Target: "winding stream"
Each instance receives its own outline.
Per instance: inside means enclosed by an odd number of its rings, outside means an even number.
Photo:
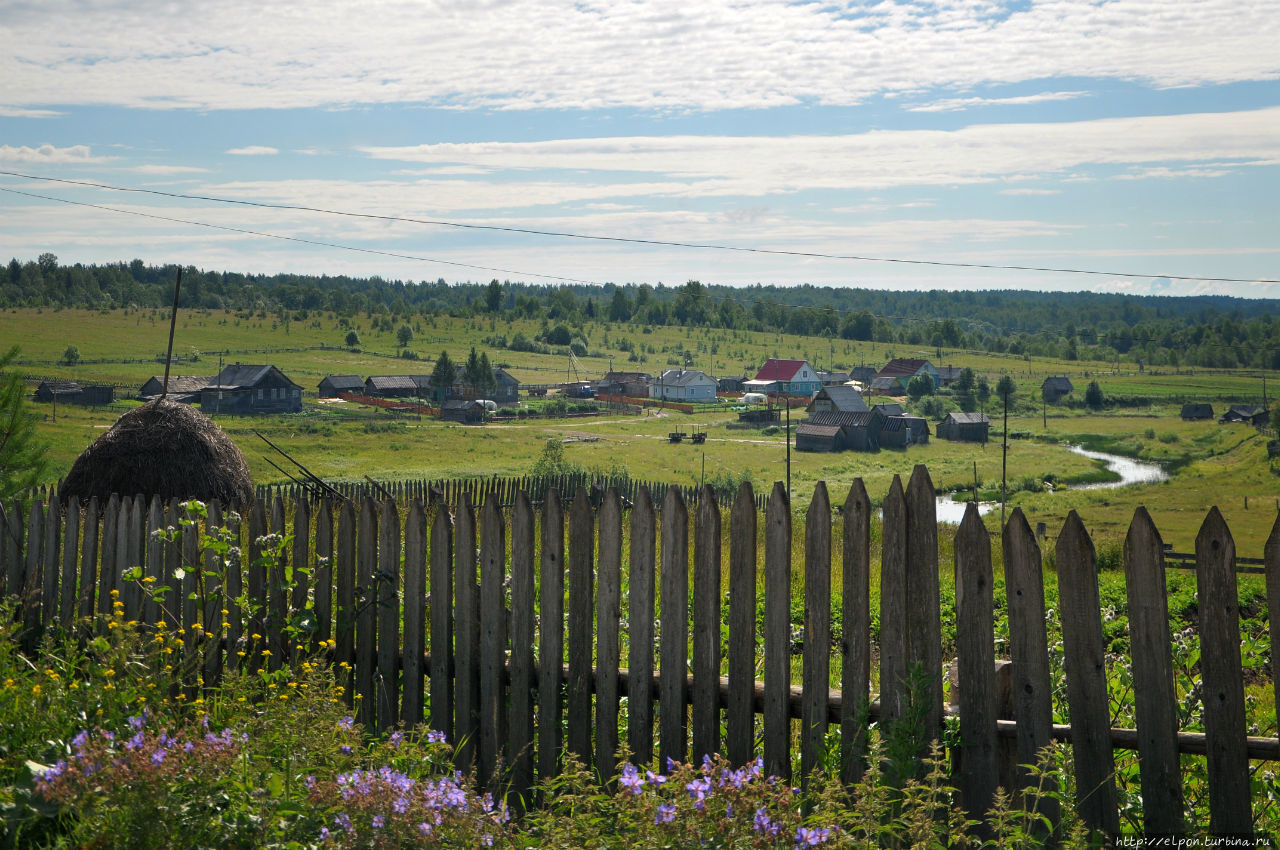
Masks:
[[[1070,451],[1091,459],[1103,461],[1107,469],[1119,475],[1119,481],[1077,485],[1071,489],[1110,489],[1136,484],[1149,484],[1167,480],[1169,475],[1166,469],[1158,463],[1148,462],[1108,453],[1089,450],[1079,446],[1068,446]],[[963,518],[967,503],[963,501],[954,501],[949,494],[938,497],[936,504],[937,522],[959,524]],[[979,514],[984,514],[999,506],[999,502],[978,502]]]

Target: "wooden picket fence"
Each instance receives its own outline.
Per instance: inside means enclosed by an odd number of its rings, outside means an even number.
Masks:
[[[170,539],[155,531],[179,525],[184,506],[140,497],[66,504],[0,505],[0,576],[15,597],[30,648],[41,632],[111,608],[111,590],[118,590],[128,619],[185,627],[190,662],[212,684],[232,665],[277,668],[296,659],[291,616],[310,607],[312,644],[333,639],[332,660],[353,666],[350,697],[359,720],[378,730],[425,723],[457,743],[457,760],[483,784],[522,792],[559,771],[568,752],[610,779],[623,740],[636,763],[660,765],[719,752],[738,764],[762,755],[767,772],[791,778],[796,751],[802,781],[826,753],[828,731],[837,732],[840,776],[851,783],[863,775],[870,721],[889,724],[923,707],[925,740],[939,737],[945,716],[958,716],[960,744],[951,751],[964,807],[976,815],[987,810],[997,789],[1032,781],[1026,767],[1054,740],[1071,743],[1079,808],[1087,824],[1114,836],[1120,832],[1114,752],[1137,749],[1146,831],[1165,834],[1185,831],[1180,753],[1207,755],[1211,832],[1235,835],[1251,831],[1250,759],[1280,759],[1280,740],[1246,735],[1233,538],[1216,508],[1209,511],[1196,543],[1204,701],[1202,734],[1178,730],[1161,538],[1144,508],[1135,515],[1124,546],[1137,729],[1111,728],[1094,546],[1074,511],[1056,541],[1060,620],[1066,661],[1068,725],[1054,725],[1041,550],[1021,510],[1014,511],[1001,536],[1012,662],[998,665],[994,651],[992,550],[988,532],[971,507],[955,536],[957,696],[945,705],[935,491],[923,465],[904,486],[896,476],[882,505],[878,693],[872,693],[872,505],[860,479],[852,483],[835,526],[826,485],[818,483],[803,523],[803,634],[798,666],[792,653],[792,512],[783,486],[775,484],[761,512],[749,483],[742,486],[726,517],[708,489],[691,509],[675,486],[656,504],[643,486],[628,509],[612,487],[595,506],[583,489],[567,505],[553,488],[536,508],[527,492],[516,492],[509,508],[495,492],[477,509],[464,489],[456,503],[361,501],[258,500],[242,516],[208,505],[207,529],[229,526],[248,557],[225,559],[201,547],[197,526]],[[1273,646],[1280,605],[1280,521],[1265,550]],[[154,598],[121,576],[135,565],[169,591]],[[1001,717],[997,675],[1006,675],[1012,717]],[[831,688],[832,657],[839,657],[839,689]],[[241,591],[263,604],[240,610]],[[832,634],[836,605],[844,630]],[[206,597],[191,597],[203,575]],[[268,550],[273,533],[289,543]]]

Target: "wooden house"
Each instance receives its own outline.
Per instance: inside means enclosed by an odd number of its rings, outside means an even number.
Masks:
[[[940,376],[937,368],[927,360],[915,358],[896,358],[891,360],[876,373],[876,378],[892,378],[897,380],[904,392],[907,385],[911,379],[919,375],[927,375],[933,383],[934,388],[940,386]]]
[[[879,443],[882,448],[894,448],[905,449],[913,443],[913,432],[909,424],[904,417],[895,416],[893,417],[886,417],[881,426],[879,437]]]
[[[839,425],[819,425],[807,420],[795,427],[795,447],[797,451],[834,452],[843,449],[843,428]]]
[[[36,401],[92,406],[112,403],[115,399],[115,388],[111,385],[99,385],[83,384],[73,381],[46,380],[39,384],[33,395]]]
[[[200,403],[205,412],[249,414],[296,412],[301,410],[302,388],[287,377],[276,366],[235,364],[226,366],[201,392]]]
[[[744,391],[810,396],[821,388],[822,384],[816,371],[805,360],[786,360],[769,358],[751,381],[744,382],[743,387]]]
[[[936,431],[938,438],[956,441],[981,442],[986,443],[989,437],[990,421],[985,414],[978,412],[951,412],[937,426]]]
[[[922,417],[908,416],[901,417],[907,422],[912,434],[912,444],[928,444],[931,433],[928,420]]]
[[[874,409],[880,410],[886,417],[898,417],[906,415],[904,409],[900,403],[894,402],[880,403],[874,405]]]
[[[605,374],[596,385],[596,394],[640,398],[649,397],[649,389],[652,382],[652,376],[643,372],[621,371],[610,371]]]
[[[1185,403],[1181,410],[1180,417],[1184,420],[1205,420],[1214,418],[1214,413],[1212,405],[1207,403]]]
[[[201,390],[213,380],[207,376],[178,376],[170,375],[168,383],[168,397],[176,401],[187,403],[196,403],[199,399]],[[160,375],[150,377],[141,387],[138,394],[139,399],[148,400],[164,394],[164,376]]]
[[[700,402],[715,401],[717,388],[717,382],[705,373],[699,370],[670,369],[663,372],[657,381],[650,385],[649,391],[650,397],[680,402]]]
[[[442,419],[467,424],[481,424],[484,420],[485,408],[482,402],[474,399],[450,399],[443,402],[440,415]]]
[[[808,404],[807,410],[811,417],[814,413],[829,412],[862,412],[868,410],[866,403],[854,388],[841,384],[821,387]]]
[[[365,394],[365,381],[357,375],[328,375],[318,383],[318,398],[336,398],[342,393]]]
[[[419,388],[413,376],[405,375],[385,375],[383,376],[370,376],[364,383],[363,393],[368,396],[379,398],[406,398],[419,396]]]
[[[1237,405],[1229,406],[1231,407],[1218,420],[1220,424],[1239,422],[1244,422],[1257,427],[1262,427],[1268,425],[1270,418],[1269,413],[1265,407],[1250,405]]]
[[[1066,377],[1054,377],[1046,377],[1042,384],[1041,389],[1043,399],[1050,403],[1056,402],[1072,392],[1074,388],[1070,380]]]

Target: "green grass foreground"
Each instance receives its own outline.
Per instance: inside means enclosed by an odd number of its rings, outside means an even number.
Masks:
[[[876,741],[863,780],[846,787],[823,772],[811,776],[804,791],[762,774],[759,762],[736,769],[717,757],[694,765],[672,764],[662,774],[625,764],[610,787],[571,761],[528,800],[503,800],[454,770],[450,745],[425,727],[373,737],[352,720],[344,696],[346,671],[331,669],[321,650],[289,669],[230,673],[217,687],[205,687],[185,663],[185,635],[161,629],[147,633],[123,618],[118,603],[113,616],[78,623],[71,633],[47,637],[37,653],[20,653],[9,603],[0,610],[0,847],[254,848],[365,847],[545,847],[568,848],[957,846],[1040,847],[1046,833],[1042,822],[1001,796],[982,823],[967,818],[955,803],[941,750],[917,764],[913,755],[920,743],[895,733]],[[1059,832],[1065,846],[1095,846],[1071,810],[1069,773],[1049,753],[1030,796],[1051,795],[1064,806]]]

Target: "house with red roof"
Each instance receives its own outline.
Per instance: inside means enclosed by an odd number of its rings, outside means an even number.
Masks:
[[[786,360],[769,358],[753,379],[742,383],[745,392],[779,393],[801,396],[811,396],[823,386],[818,374],[808,362],[803,360]]]
[[[925,374],[929,376],[935,388],[940,386],[940,375],[938,369],[927,360],[915,358],[896,358],[889,361],[876,375],[876,379],[891,379],[895,386],[900,385],[904,393],[909,380],[918,375]]]

